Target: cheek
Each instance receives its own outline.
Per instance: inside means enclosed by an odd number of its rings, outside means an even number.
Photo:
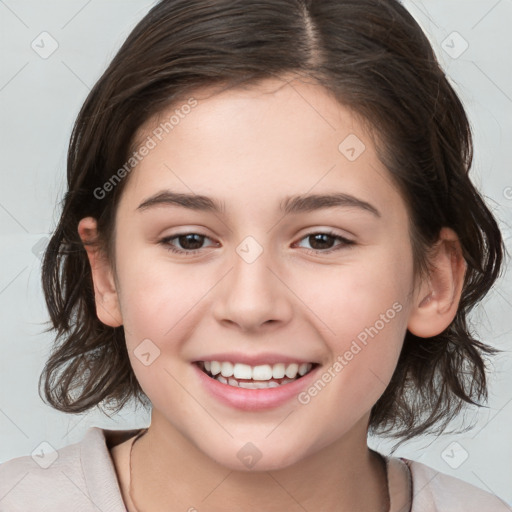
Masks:
[[[330,372],[337,377],[331,379],[337,382],[332,388],[350,389],[350,393],[339,393],[331,395],[331,399],[341,401],[346,405],[361,403],[372,405],[386,388],[396,367],[406,331],[408,313],[410,306],[408,295],[412,281],[412,260],[390,249],[379,251],[365,261],[361,260],[339,268],[334,273],[331,268],[328,280],[318,281],[318,272],[307,280],[303,289],[304,294],[308,286],[316,291],[308,299],[324,326],[322,331],[331,356],[331,363],[336,365]]]
[[[161,263],[153,256],[142,258],[124,266],[120,280],[124,279],[120,304],[123,317],[126,343],[131,365],[139,384],[155,406],[168,407],[183,407],[187,398],[178,382],[184,382],[184,376],[176,371],[175,361],[179,360],[181,347],[197,322],[196,314],[197,306],[205,292],[205,281],[194,272],[170,271],[170,265]]]
[[[145,337],[153,338],[160,343],[169,332],[173,330],[173,334],[182,328],[182,321],[200,302],[202,298],[215,281],[207,272],[197,270],[193,264],[180,266],[170,262],[164,249],[146,248],[132,251],[136,255],[127,259],[119,266],[118,272],[122,287],[120,302],[127,338],[132,337],[132,342]]]
[[[408,296],[412,282],[412,264],[406,255],[401,254],[397,251],[383,248],[364,256],[356,255],[339,266],[311,267],[311,271],[302,272],[300,280],[296,280],[296,287],[304,301],[318,316],[335,340],[339,340],[341,349],[348,336],[355,337],[366,328],[378,322],[378,327],[382,330],[381,316],[385,314],[384,322],[390,317],[394,321],[397,309],[405,310],[408,303]],[[400,305],[392,308],[396,302]]]

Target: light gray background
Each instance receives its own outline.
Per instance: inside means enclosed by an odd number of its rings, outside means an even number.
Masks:
[[[108,428],[133,428],[147,425],[150,417],[128,410],[110,420],[96,412],[80,415],[66,415],[55,411],[41,402],[37,392],[37,381],[52,342],[52,335],[41,333],[47,317],[40,285],[40,261],[38,253],[55,224],[64,192],[66,153],[72,124],[85,97],[137,21],[142,18],[153,2],[145,0],[55,0],[43,2],[32,0],[0,0],[0,135],[1,153],[0,178],[0,307],[2,356],[0,360],[0,462],[30,453],[45,440],[56,449],[80,440],[88,426]],[[464,102],[474,130],[475,162],[472,172],[474,180],[499,220],[509,249],[512,245],[512,42],[512,0],[410,0],[403,2],[426,31],[447,74]],[[446,434],[437,438],[427,436],[403,445],[395,454],[416,460],[494,493],[512,503],[512,273],[508,270],[472,317],[481,339],[503,350],[494,360],[490,383],[489,409],[469,410],[466,419],[476,427],[464,434]],[[385,452],[393,445],[391,441],[370,439],[371,446]],[[46,55],[53,45],[59,45],[51,55]]]

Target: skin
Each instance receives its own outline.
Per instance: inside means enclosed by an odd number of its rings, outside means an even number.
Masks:
[[[133,496],[138,509],[224,511],[226,502],[245,511],[384,511],[387,497],[385,466],[366,444],[370,411],[392,377],[407,329],[423,338],[441,333],[452,321],[457,311],[465,269],[456,234],[444,227],[432,258],[435,269],[428,278],[415,283],[406,205],[377,156],[371,139],[355,116],[321,87],[295,79],[287,83],[271,79],[249,89],[195,95],[199,104],[138,164],[129,177],[116,214],[115,271],[95,245],[85,245],[92,268],[98,317],[108,326],[124,326],[128,351],[135,375],[154,406],[148,433],[138,440],[133,451]],[[326,369],[350,348],[352,340],[398,302],[402,309],[306,406],[293,399],[279,407],[259,412],[240,411],[219,402],[204,389],[190,364],[201,355],[233,351],[255,354],[275,352],[318,362]],[[339,207],[282,216],[277,207],[287,195],[334,192],[348,193],[374,205],[381,217],[357,207]],[[138,212],[137,207],[147,198],[164,188],[177,192],[201,194],[226,202],[223,215],[166,205]],[[136,510],[127,493],[129,440],[111,449],[124,497],[130,510]],[[236,253],[237,246],[250,235],[262,246],[263,253],[250,265]],[[349,134],[355,134],[367,148],[352,162],[337,148]],[[161,354],[147,367],[133,353],[143,339],[151,339]],[[241,463],[236,453],[250,440],[263,455],[251,471]],[[78,230],[84,242],[96,239],[96,221],[89,217],[80,221]],[[323,246],[307,235],[332,231],[355,242],[350,247],[328,236]],[[196,233],[207,236],[195,245],[176,239],[163,245],[161,238],[177,234]],[[194,255],[169,253],[168,245],[184,250],[201,247]],[[146,137],[157,123],[141,127],[139,136]]]

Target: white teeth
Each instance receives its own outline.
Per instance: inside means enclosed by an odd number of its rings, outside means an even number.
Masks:
[[[229,377],[229,384],[244,387],[234,379],[250,380],[257,381],[257,383],[265,383],[264,387],[269,387],[267,384],[275,382],[270,379],[278,380],[283,379],[282,383],[293,380],[299,376],[303,376],[311,370],[313,365],[310,363],[293,363],[287,364],[281,363],[277,363],[273,365],[266,364],[253,367],[247,364],[215,361],[203,361],[204,369],[214,376],[222,377],[221,382],[227,383]],[[258,389],[252,387],[249,389]],[[255,382],[251,383],[251,387]]]
[[[285,375],[286,366],[282,363],[277,363],[279,364],[275,364],[274,363],[272,372],[273,374],[273,378],[278,379],[283,378]]]
[[[237,379],[252,379],[252,370],[251,366],[245,364],[237,363],[234,366],[234,377]]]
[[[228,362],[222,362],[221,365],[221,372],[222,376],[226,377],[230,377],[233,376],[233,367],[232,363]]]
[[[288,365],[285,373],[288,378],[295,378],[298,372],[299,365],[295,363],[291,363],[293,364]]]
[[[282,379],[280,383],[273,380],[265,381],[260,381],[246,382],[242,381],[238,382],[235,378],[231,378],[227,379],[221,375],[218,375],[214,378],[223,384],[227,384],[234,387],[239,387],[247,389],[259,389],[274,388],[294,381],[296,379]]]
[[[211,361],[211,366],[210,373],[211,371],[212,375],[216,375],[220,373],[221,371],[221,364],[217,361]]]
[[[263,383],[253,382],[240,382],[239,385],[239,387],[249,389],[258,389],[261,387],[258,385]]]
[[[302,376],[306,374],[309,370],[308,366],[310,366],[306,363],[302,363],[299,367],[298,372],[300,376]]]
[[[252,379],[260,381],[269,380],[272,378],[273,374],[272,367],[269,365],[261,365],[259,366],[255,366],[252,371]]]

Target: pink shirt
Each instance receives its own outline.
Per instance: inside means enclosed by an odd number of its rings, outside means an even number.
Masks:
[[[52,455],[58,455],[48,468],[41,467],[31,456],[22,456],[0,464],[0,512],[126,512],[109,447],[119,443],[135,435],[140,430],[110,430],[90,427],[81,442],[65,446]],[[391,512],[511,512],[511,508],[496,497],[470,484],[439,472],[423,464],[406,459],[384,456],[387,463],[389,493],[391,500]]]

